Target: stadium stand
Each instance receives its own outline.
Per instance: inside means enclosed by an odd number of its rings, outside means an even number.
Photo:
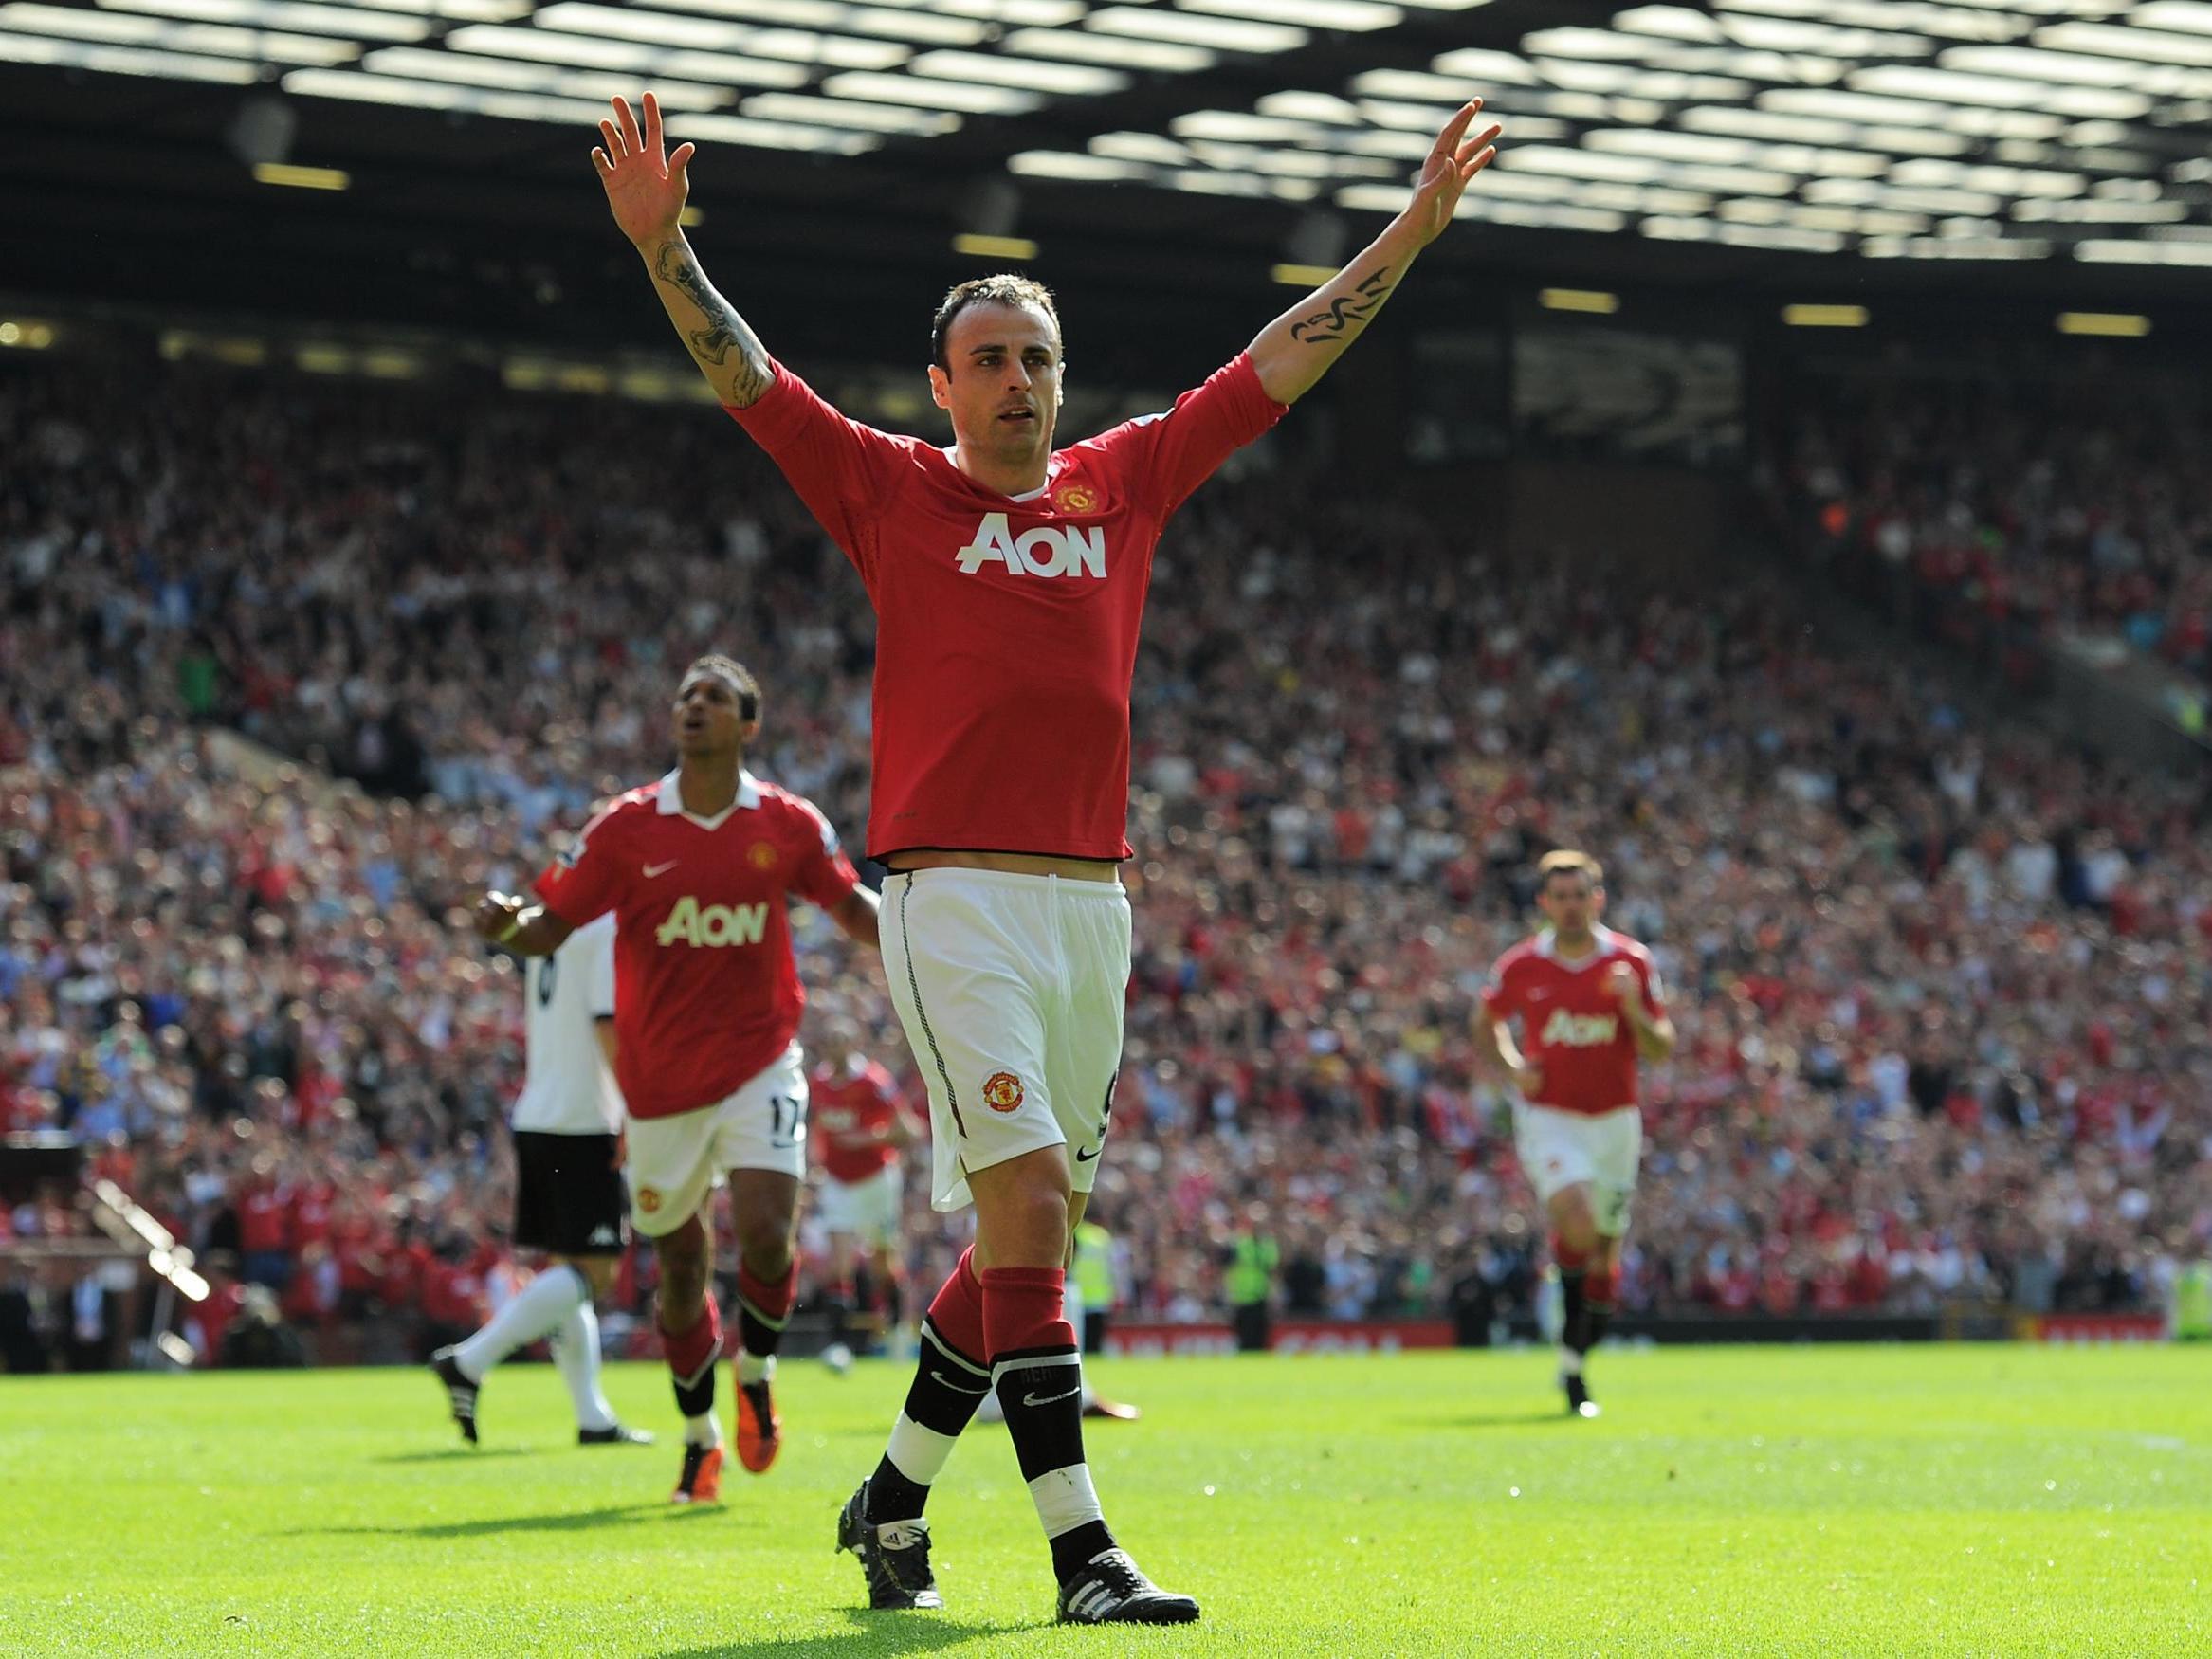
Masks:
[[[1644,1311],[2147,1307],[2185,1240],[2212,1231],[2211,883],[2203,783],[2092,759],[2024,726],[1987,719],[1923,673],[1808,647],[1800,597],[1764,581],[1671,594],[1507,572],[1438,512],[1301,486],[1278,471],[1202,496],[1163,546],[1138,685],[1130,882],[1141,922],[1127,1058],[1099,1207],[1116,1232],[1130,1315],[1218,1317],[1229,1240],[1259,1213],[1279,1232],[1286,1312],[1352,1318],[1527,1309],[1536,1239],[1491,1078],[1474,1072],[1467,1024],[1484,971],[1524,925],[1532,859],[1550,845],[1588,846],[1613,871],[1617,920],[1655,945],[1685,1040],[1657,1081],[1624,1304]],[[37,459],[0,473],[0,1132],[58,1129],[207,1261],[226,1311],[262,1285],[328,1358],[401,1358],[472,1322],[502,1276],[510,1155],[495,1127],[520,1064],[516,978],[472,944],[457,907],[478,888],[522,883],[598,794],[658,773],[667,667],[710,646],[743,655],[767,687],[762,772],[814,797],[855,843],[866,813],[868,625],[855,578],[712,411],[665,417],[660,441],[608,465],[583,403],[171,367],[123,387],[91,365],[52,363],[0,374],[0,451]],[[2022,603],[2184,637],[2205,594],[2181,446],[2144,432],[2150,471],[2066,473],[2020,538]],[[1912,469],[1850,459],[1883,414],[1841,406],[1807,416],[1791,486],[1883,547],[1903,521],[1924,558],[1973,543],[1967,529],[2038,477],[2041,449],[1961,415],[1913,429]],[[887,1062],[904,1052],[871,967],[808,926],[801,961],[817,992],[860,1017]],[[57,1348],[77,1281],[42,1268],[6,1288],[32,1339]],[[84,1206],[52,1188],[0,1212],[0,1239],[86,1231]]]

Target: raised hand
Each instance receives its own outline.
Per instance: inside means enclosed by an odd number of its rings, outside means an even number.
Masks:
[[[1625,962],[1616,961],[1607,968],[1601,984],[1604,991],[1626,1010],[1641,1009],[1642,1004],[1640,983],[1634,970]]]
[[[599,122],[605,143],[593,149],[592,159],[618,227],[634,245],[644,247],[674,236],[687,195],[686,165],[696,147],[686,141],[671,155],[664,155],[662,118],[656,98],[649,91],[643,98],[644,123],[642,132],[626,99],[617,97],[612,100],[616,119]]]
[[[1442,128],[1416,183],[1414,196],[1400,216],[1417,233],[1421,246],[1435,240],[1450,223],[1460,199],[1472,179],[1496,157],[1495,142],[1503,128],[1494,122],[1471,138],[1468,132],[1484,104],[1478,98],[1465,104]]]

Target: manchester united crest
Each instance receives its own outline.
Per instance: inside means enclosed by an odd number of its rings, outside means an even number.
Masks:
[[[1089,485],[1078,483],[1070,483],[1060,487],[1052,497],[1053,505],[1060,512],[1080,515],[1095,512],[1101,504],[1100,492]]]
[[[762,841],[754,843],[748,850],[747,856],[752,866],[758,869],[766,870],[774,868],[779,861],[779,851],[774,844]]]
[[[1025,1098],[1024,1085],[1015,1073],[1002,1071],[992,1074],[985,1082],[981,1091],[984,1102],[995,1112],[1010,1114],[1019,1109]]]

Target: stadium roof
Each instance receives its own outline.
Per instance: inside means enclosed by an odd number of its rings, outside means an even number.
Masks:
[[[1833,289],[1848,258],[1853,284],[1949,280],[2094,299],[2179,292],[2212,257],[2212,5],[2203,0],[1739,0],[1625,7],[1573,0],[0,0],[0,182],[11,208],[0,288],[352,309],[399,304],[428,319],[492,319],[502,303],[554,313],[619,265],[582,159],[607,94],[657,88],[675,134],[702,143],[696,191],[712,248],[775,249],[795,301],[827,260],[892,274],[910,310],[914,266],[942,266],[955,230],[986,253],[1034,239],[1094,276],[1181,291],[1249,287],[1271,264],[1331,264],[1402,200],[1405,177],[1454,100],[1478,90],[1509,126],[1507,150],[1463,208],[1489,234],[1452,238],[1437,257],[1470,272],[1503,263],[1563,274],[1799,285],[1815,269]]]

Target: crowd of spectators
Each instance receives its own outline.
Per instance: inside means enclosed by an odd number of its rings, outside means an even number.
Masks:
[[[1624,1289],[1629,1307],[1665,1312],[2142,1306],[2166,1264],[2212,1240],[2212,832],[2203,783],[2101,766],[2032,732],[1968,719],[1923,676],[1825,653],[1781,595],[1734,582],[1673,597],[1499,571],[1435,517],[1296,484],[1265,455],[1199,496],[1162,544],[1137,681],[1130,885],[1138,934],[1124,1074],[1095,1210],[1116,1235],[1128,1316],[1218,1316],[1223,1258],[1239,1228],[1277,1238],[1285,1311],[1337,1318],[1526,1310],[1541,1258],[1539,1224],[1514,1164],[1501,1080],[1476,1068],[1469,1022],[1488,964],[1527,927],[1530,866],[1551,845],[1584,846],[1608,866],[1615,922],[1654,946],[1684,1037],[1674,1061],[1649,1073],[1648,1148]],[[0,374],[0,1129],[60,1128],[236,1285],[263,1285],[337,1357],[393,1358],[474,1317],[514,1271],[503,1240],[512,1166],[499,1120],[520,1071],[519,985],[461,921],[476,891],[521,885],[598,795],[666,769],[663,715],[676,667],[709,647],[740,654],[766,688],[757,770],[818,800],[857,851],[866,814],[870,620],[857,581],[742,438],[713,412],[615,410],[639,435],[611,450],[602,404],[172,368],[113,387],[89,364]],[[800,921],[802,973],[897,1067],[906,1057],[876,969],[817,918]],[[913,1194],[916,1275],[943,1267],[962,1223],[928,1216]],[[0,1208],[0,1237],[71,1226],[68,1205]],[[636,1262],[616,1298],[634,1306],[650,1269]]]
[[[2025,669],[2020,652],[2057,632],[2116,640],[2202,683],[2212,683],[2212,420],[2200,378],[2092,360],[1875,365],[1854,374],[1809,374],[1795,382],[1770,466],[1773,498],[1794,523],[1796,537],[1889,600],[1909,592],[1957,643],[1994,650],[2016,676]]]

